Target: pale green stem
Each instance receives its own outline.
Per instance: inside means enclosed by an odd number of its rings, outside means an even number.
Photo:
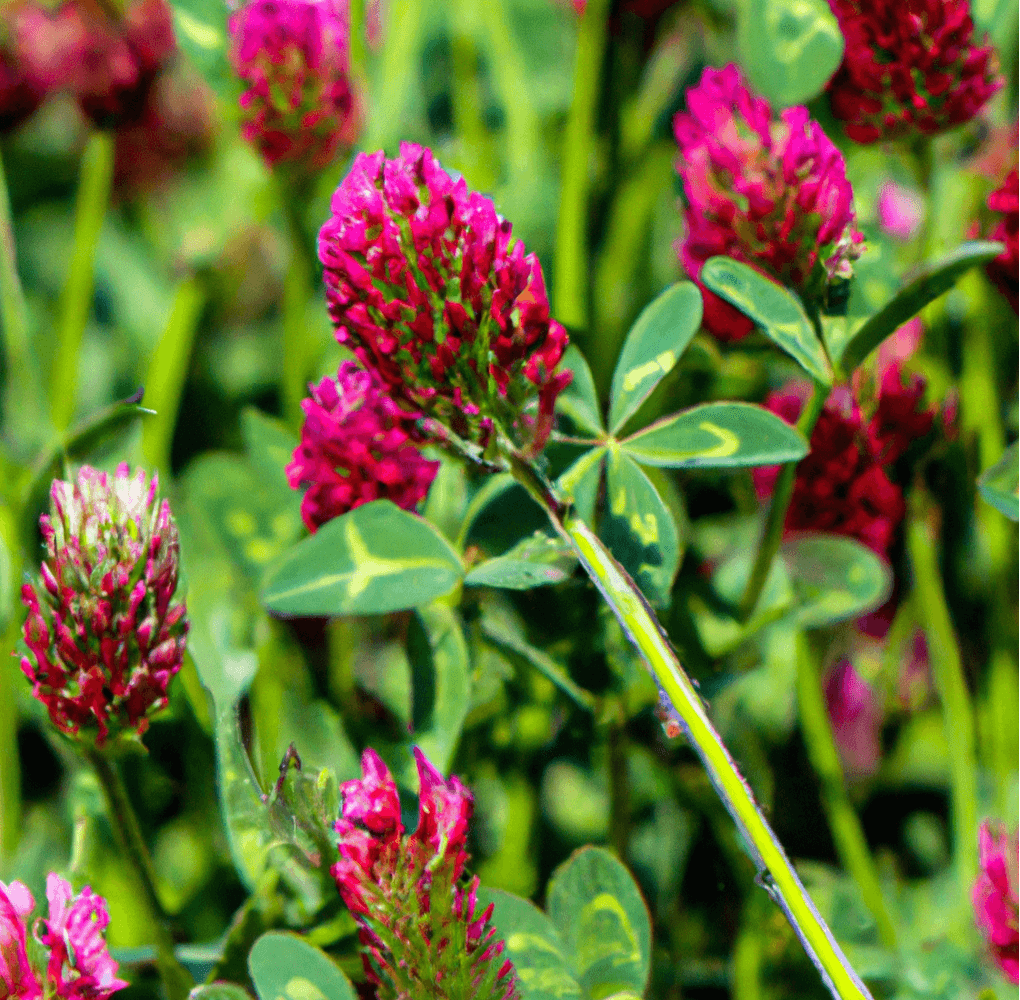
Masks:
[[[477,12],[474,0],[450,0],[452,28],[450,43],[453,82],[452,97],[454,125],[460,151],[459,164],[469,187],[491,191],[497,180],[491,166],[492,158],[487,155],[487,135],[483,117],[482,95],[477,69],[478,55],[473,35]]]
[[[761,977],[763,961],[761,938],[757,929],[746,916],[735,944],[732,960],[732,991],[734,1000],[762,1000],[762,990]]]
[[[754,562],[738,610],[740,618],[745,621],[751,616],[757,604],[782,540],[786,516],[793,495],[797,469],[797,463],[788,463],[782,467],[776,482]],[[829,395],[823,387],[816,384],[797,422],[797,428],[809,441]]]
[[[596,106],[601,87],[600,78],[606,47],[609,0],[589,0],[584,13],[580,16],[574,67],[572,101],[563,137],[559,209],[556,233],[554,308],[557,318],[567,326],[584,329],[588,322],[588,264],[587,229],[591,163],[593,154]]]
[[[865,904],[875,920],[882,944],[893,951],[897,946],[897,933],[887,907],[878,873],[859,819],[846,791],[843,771],[822,688],[819,667],[807,637],[800,635],[797,645],[797,687],[801,728],[809,759],[820,780],[822,802],[840,861],[860,889]]]
[[[18,272],[10,202],[4,167],[0,159],[0,315],[2,319],[5,354],[4,360],[8,378],[13,373],[20,370],[20,363],[28,354],[27,312],[22,288]]]
[[[17,702],[14,679],[16,661],[12,655],[20,630],[19,604],[16,587],[11,587],[11,607],[0,609],[0,621],[10,615],[0,650],[0,746],[0,863],[11,858],[18,845],[21,813],[21,778],[17,739]],[[7,567],[0,567],[0,572],[6,571],[9,580],[15,581],[21,578],[21,549],[18,534],[18,517],[15,511],[4,505],[0,505],[0,543],[6,551]],[[4,558],[4,553],[0,552],[0,559]]]
[[[114,135],[106,131],[95,131],[89,141],[82,158],[75,214],[74,240],[69,270],[62,298],[57,333],[57,348],[53,365],[51,387],[51,413],[54,426],[59,434],[70,424],[75,408],[80,347],[91,307],[94,285],[95,262],[100,233],[109,202],[112,182],[114,154]]]
[[[192,351],[195,334],[205,300],[205,293],[199,278],[192,277],[185,280],[178,288],[167,326],[151,360],[145,384],[144,404],[157,414],[145,422],[142,447],[145,460],[149,466],[168,473],[170,468],[170,451],[182,393]]]
[[[944,733],[950,765],[954,854],[961,905],[968,910],[970,906],[970,891],[978,871],[978,828],[977,769],[974,714],[964,674],[960,653],[946,599],[938,562],[931,506],[916,487],[906,527],[907,550],[914,577],[915,607],[927,640],[934,684],[942,705]]]
[[[312,280],[312,263],[296,213],[288,200],[287,211],[291,248],[291,259],[285,279],[283,297],[283,359],[282,390],[284,415],[289,423],[299,428],[303,418],[301,404],[307,393],[307,380],[310,349],[307,322],[307,306]],[[284,198],[290,199],[294,194],[284,191]]]
[[[782,909],[833,996],[839,1000],[871,1000],[871,996],[847,960],[804,887],[710,719],[704,702],[680,663],[666,635],[640,590],[591,529],[557,500],[550,487],[530,465],[513,454],[509,458],[512,473],[546,511],[555,529],[572,544],[578,558],[681,718],[689,743],[698,755],[719,796],[736,825],[748,853],[757,868],[759,882]]]

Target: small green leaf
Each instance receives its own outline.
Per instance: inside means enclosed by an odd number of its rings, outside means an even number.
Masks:
[[[659,383],[674,367],[700,326],[702,314],[701,294],[696,285],[688,281],[682,281],[671,286],[645,307],[627,335],[612,380],[609,422],[612,433],[616,434]]]
[[[237,85],[227,57],[228,36],[227,24],[230,7],[215,0],[173,0],[175,31],[179,44],[208,83],[222,96],[226,96]]]
[[[667,605],[680,558],[678,532],[672,516],[653,484],[631,457],[616,450],[610,453],[607,482],[608,510],[602,523],[602,535],[613,554],[634,578],[650,602],[658,606]]]
[[[189,993],[188,1000],[251,1000],[250,994],[240,986],[228,983],[214,983],[216,984],[198,986]]]
[[[292,458],[299,441],[282,423],[269,417],[254,407],[248,407],[241,413],[241,430],[250,464],[261,482],[271,491],[281,507],[300,509],[301,492],[290,487],[285,468]]]
[[[964,273],[972,267],[986,264],[1003,251],[1002,243],[975,241],[963,244],[950,254],[927,266],[880,310],[863,323],[849,338],[840,356],[833,359],[845,374],[854,371],[881,342],[930,303],[949,290]]]
[[[486,586],[515,590],[524,590],[561,582],[572,573],[576,562],[576,557],[571,547],[559,537],[537,532],[531,537],[524,539],[503,555],[483,562],[473,568],[465,577],[464,584],[472,586]]]
[[[559,932],[567,956],[587,996],[603,998],[630,991],[640,996],[644,991],[650,971],[651,927],[648,911],[639,889],[630,873],[612,854],[602,848],[586,847],[576,852],[553,873],[547,891],[547,906],[550,919]]]
[[[799,300],[789,291],[745,264],[727,257],[713,257],[706,262],[699,276],[704,285],[746,315],[774,342],[798,362],[813,379],[829,387],[833,382],[833,372],[827,356]]]
[[[598,396],[588,363],[579,349],[575,344],[570,344],[561,360],[561,367],[573,372],[573,378],[569,386],[561,392],[556,401],[557,410],[570,418],[579,430],[598,437],[605,433]]]
[[[702,405],[662,419],[620,442],[620,448],[639,462],[649,465],[676,468],[730,468],[779,464],[798,460],[808,453],[809,446],[802,434],[779,417],[759,406],[740,402],[721,402]]]
[[[843,536],[806,533],[791,537],[783,543],[780,553],[798,597],[797,620],[803,627],[814,628],[856,618],[880,606],[890,595],[892,584],[891,569],[884,560],[857,540]]]
[[[568,495],[581,519],[590,524],[593,522],[600,484],[603,461],[606,449],[602,447],[592,449],[584,454],[560,476],[556,485]]]
[[[738,42],[744,66],[755,89],[775,105],[783,107],[804,103],[821,93],[829,79],[839,67],[844,52],[844,39],[838,23],[824,0],[750,0],[738,9]]]
[[[998,462],[983,473],[978,480],[978,489],[984,500],[1013,521],[1017,521],[1020,514],[1020,503],[1018,503],[1018,441],[1007,448]]]
[[[481,887],[478,891],[479,907],[493,906],[492,923],[506,946],[507,957],[511,960],[521,984],[522,1000],[583,1000],[586,996],[571,969],[564,951],[564,946],[554,926],[544,914],[528,901],[503,891]]]
[[[359,507],[323,525],[316,534],[297,543],[269,573],[262,600],[268,609],[280,615],[338,615],[379,614],[423,605],[449,592],[461,580],[462,570],[459,557],[442,536],[424,520],[397,507],[390,500],[377,500]]]
[[[325,953],[309,944],[295,934],[270,932],[261,936],[252,947],[248,964],[251,977],[261,1000],[357,1000],[355,991],[345,975]]]

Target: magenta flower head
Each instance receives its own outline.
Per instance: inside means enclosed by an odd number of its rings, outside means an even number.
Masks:
[[[933,134],[970,120],[1003,83],[991,45],[976,45],[968,0],[828,0],[845,36],[845,52],[842,64],[827,87],[834,116],[844,122],[847,135],[857,142],[868,143],[918,134]]]
[[[988,196],[987,203],[988,209],[999,217],[989,236],[990,240],[1002,242],[1006,249],[986,267],[989,277],[1009,301],[1014,310],[1018,312],[1018,268],[1020,261],[1020,183],[1015,167],[1006,177],[1001,185]]]
[[[855,669],[850,660],[843,658],[833,667],[826,677],[824,688],[826,703],[840,757],[848,777],[856,779],[868,776],[876,770],[881,757],[880,735],[883,718],[882,710],[874,691]]]
[[[438,470],[439,462],[425,460],[418,448],[417,420],[389,397],[375,375],[350,361],[342,363],[335,378],[327,377],[311,388],[311,398],[302,402],[305,418],[300,442],[286,471],[292,488],[308,487],[302,502],[302,518],[312,532],[326,522],[362,504],[376,499],[387,498],[406,510],[412,510],[426,494]]]
[[[167,685],[180,668],[188,626],[183,602],[172,603],[178,580],[179,537],[167,501],[157,501],[157,476],[150,483],[142,469],[132,476],[124,463],[110,476],[85,465],[74,482],[54,481],[51,491],[51,512],[40,520],[46,551],[40,585],[24,584],[21,597],[29,613],[22,632],[30,654],[20,661],[36,697],[46,705],[53,723],[62,731],[103,747],[111,737],[139,738],[147,728],[150,714],[168,704]]]
[[[1006,978],[1015,985],[1020,981],[1020,937],[1018,917],[1018,841],[1016,832],[1010,837],[1001,825],[992,826],[987,821],[980,826],[979,837],[981,871],[973,888],[972,895],[978,925],[984,934],[995,961]]]
[[[35,905],[32,895],[22,883],[0,884],[0,996],[28,1000],[59,998],[63,1000],[105,1000],[129,984],[117,978],[118,963],[109,955],[103,933],[110,922],[105,901],[86,887],[76,897],[68,882],[51,872],[47,879],[48,918],[39,918],[36,924],[33,953],[39,953],[42,960],[37,965],[29,960],[27,926],[28,918]]]
[[[401,821],[399,796],[391,774],[375,752],[367,748],[362,757],[363,778],[342,784],[343,812],[336,824],[340,859],[332,868],[342,899],[358,921],[366,974],[379,1000],[434,995],[435,984],[442,984],[442,996],[451,1000],[520,1000],[514,970],[491,923],[492,905],[479,912],[477,898],[478,879],[460,883],[468,857],[465,846],[473,804],[470,794],[455,776],[446,782],[420,751],[415,750],[420,782],[418,828],[408,836]]]
[[[351,83],[349,59],[350,27],[346,0],[253,0],[232,15],[229,22],[231,63],[246,89],[241,97],[242,132],[271,168],[282,163],[310,174],[321,169],[354,143],[359,126],[359,112]]]
[[[729,256],[750,265],[805,296],[825,304],[836,287],[852,277],[852,262],[861,254],[863,238],[856,228],[852,193],[842,156],[802,105],[786,109],[776,118],[767,102],[750,91],[732,63],[722,69],[706,68],[698,85],[687,91],[687,110],[676,115],[673,128],[681,155],[675,164],[683,184],[686,233],[678,251],[687,275],[696,280],[705,261],[715,255]],[[705,289],[705,326],[722,339],[735,339],[751,331],[751,322]]]
[[[496,437],[533,454],[541,450],[551,430],[556,396],[570,382],[570,373],[555,371],[569,340],[563,327],[552,319],[539,260],[511,237],[511,224],[498,215],[491,200],[468,190],[464,181],[450,178],[429,150],[406,142],[395,160],[386,159],[383,153],[360,154],[332,198],[332,214],[319,233],[319,245],[329,308],[339,342],[351,348],[366,368],[376,373],[390,394],[411,412],[424,415],[463,439],[484,448]]]

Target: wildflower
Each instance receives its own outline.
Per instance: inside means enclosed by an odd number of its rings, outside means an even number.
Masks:
[[[675,164],[683,184],[686,234],[678,251],[688,276],[696,280],[706,259],[720,254],[753,266],[804,296],[826,302],[852,275],[852,262],[862,253],[862,237],[855,227],[851,190],[842,156],[803,106],[789,107],[777,118],[766,101],[754,95],[745,85],[735,65],[705,70],[699,84],[687,92],[687,110],[676,115],[673,128],[681,155]],[[751,322],[703,288],[706,327],[724,339],[735,339],[750,331]]]
[[[916,234],[924,218],[925,212],[924,200],[917,191],[891,181],[887,181],[882,184],[878,195],[877,210],[879,225],[888,234],[899,240],[909,240]]]
[[[1015,985],[1020,981],[1018,919],[1018,842],[1016,832],[1011,838],[1000,824],[995,827],[986,822],[981,825],[979,833],[981,871],[972,890],[972,896],[977,922],[985,936],[996,963],[1007,979]]]
[[[39,520],[47,552],[40,569],[41,587],[26,583],[20,595],[29,613],[22,632],[30,653],[21,660],[22,670],[33,685],[33,694],[46,705],[52,721],[61,731],[104,745],[111,734],[144,734],[150,713],[166,705],[168,684],[180,667],[188,628],[184,602],[171,603],[178,580],[178,535],[167,501],[157,502],[157,476],[149,483],[143,469],[132,476],[124,463],[111,476],[84,465],[75,482],[53,481],[50,512]]]
[[[22,883],[0,884],[0,988],[2,996],[16,997],[20,1000],[40,1000],[51,997],[63,1000],[105,1000],[129,984],[115,977],[119,966],[109,953],[103,935],[109,920],[105,901],[87,886],[76,897],[70,884],[52,872],[47,879],[48,918],[39,918],[35,937],[46,953],[45,966],[34,967],[27,953],[27,918],[36,905],[32,895]]]
[[[351,85],[349,60],[350,28],[346,0],[253,0],[232,15],[229,22],[231,63],[246,89],[240,98],[243,137],[257,148],[270,168],[284,163],[309,173],[320,170],[334,160],[339,150],[352,146],[359,125],[355,96]]]
[[[1003,84],[991,46],[975,45],[974,28],[967,0],[828,0],[846,39],[844,60],[827,87],[834,116],[844,122],[847,135],[860,144],[918,134],[933,134],[969,120]]]
[[[883,716],[881,707],[871,686],[861,677],[850,660],[843,658],[829,672],[824,683],[825,699],[839,753],[848,777],[855,778],[872,774],[877,767],[881,756],[880,737]]]
[[[331,215],[318,236],[329,308],[339,342],[350,347],[366,367],[377,374],[394,398],[453,430],[459,437],[485,447],[496,429],[534,454],[542,448],[551,430],[555,397],[570,382],[570,373],[555,371],[569,340],[564,329],[551,318],[540,263],[519,241],[511,242],[511,224],[498,215],[492,202],[447,175],[429,150],[405,142],[397,159],[387,160],[382,152],[359,155],[333,197]],[[537,396],[537,415],[523,412]]]
[[[358,921],[366,972],[380,1000],[394,1000],[426,994],[442,1000],[515,1000],[519,997],[512,962],[502,957],[506,947],[491,925],[492,906],[478,912],[477,876],[466,885],[460,883],[468,856],[465,846],[473,804],[470,794],[455,776],[445,782],[420,751],[414,750],[420,779],[418,828],[407,836],[400,817],[399,797],[391,774],[375,752],[367,748],[362,757],[363,779],[344,783],[342,814],[336,825],[340,858],[332,869],[341,896]]]
[[[1013,168],[999,187],[988,196],[987,209],[1001,216],[989,235],[989,239],[1004,243],[1005,250],[987,266],[988,276],[1010,302],[1014,310],[1018,311],[1018,262],[1020,255],[1018,232],[1020,228],[1020,183],[1017,169]]]
[[[310,386],[312,397],[301,402],[305,415],[301,440],[286,471],[292,488],[309,487],[302,502],[302,517],[312,532],[329,520],[372,500],[385,498],[410,511],[426,495],[440,464],[425,459],[414,442],[420,439],[416,418],[390,399],[376,378],[353,362],[342,363],[335,378],[326,377],[316,386]]]

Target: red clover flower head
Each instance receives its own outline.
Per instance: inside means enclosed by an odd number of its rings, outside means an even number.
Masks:
[[[979,836],[981,871],[972,890],[972,897],[978,925],[984,934],[996,963],[1007,979],[1015,985],[1020,981],[1020,938],[1018,914],[1018,841],[1016,831],[1010,837],[1001,825],[993,826],[986,822],[981,825]]]
[[[149,482],[143,469],[132,476],[124,463],[111,476],[84,465],[75,482],[54,481],[51,491],[51,512],[40,520],[46,551],[40,585],[24,584],[21,597],[29,613],[22,632],[30,654],[21,659],[22,670],[33,685],[33,694],[46,705],[52,721],[61,731],[105,745],[110,736],[140,737],[148,727],[148,715],[167,704],[168,683],[180,668],[188,629],[184,602],[172,603],[178,580],[178,534],[167,501],[157,501],[157,476]]]
[[[1018,268],[1020,264],[1020,236],[1020,183],[1017,169],[1013,168],[1006,177],[1001,185],[988,196],[987,203],[988,210],[1000,216],[988,238],[1003,243],[1006,249],[986,267],[990,278],[1009,301],[1014,310],[1018,312]]]
[[[852,278],[852,262],[861,254],[863,238],[856,228],[852,193],[842,156],[803,106],[790,107],[776,117],[768,103],[748,90],[735,64],[720,69],[706,68],[698,85],[687,91],[687,110],[676,115],[673,128],[680,152],[676,167],[683,184],[686,233],[678,252],[688,276],[696,280],[706,259],[720,254],[753,266],[804,296],[827,299],[829,286]],[[751,322],[703,288],[706,327],[723,339],[735,339],[751,331]]]
[[[377,374],[395,399],[435,420],[466,440],[485,448],[497,428],[532,454],[541,450],[551,430],[556,396],[570,382],[570,373],[555,371],[569,340],[563,327],[552,319],[538,258],[512,239],[510,223],[498,215],[491,200],[468,190],[466,183],[447,174],[429,150],[406,142],[396,159],[386,159],[383,153],[360,154],[333,197],[331,215],[318,236],[329,308],[339,342],[351,348],[366,367]],[[537,414],[524,411],[537,396]]]
[[[335,825],[340,859],[331,869],[342,898],[358,922],[366,973],[380,1000],[405,1000],[426,994],[441,1000],[519,1000],[513,965],[504,956],[505,947],[491,924],[492,906],[478,910],[476,877],[465,885],[460,882],[468,856],[465,846],[473,804],[471,796],[456,776],[446,781],[418,749],[415,753],[420,780],[418,828],[407,836],[401,820],[399,796],[391,774],[375,752],[367,748],[362,757],[363,778],[342,784],[342,815]]]
[[[311,388],[311,398],[302,402],[305,418],[300,442],[286,471],[292,488],[308,485],[302,504],[302,517],[312,532],[331,519],[372,500],[385,498],[410,511],[426,495],[440,464],[424,458],[416,445],[417,419],[391,399],[373,374],[348,361],[341,364],[335,378],[327,377]]]
[[[311,174],[330,164],[340,150],[351,147],[360,125],[357,104],[351,82],[349,61],[350,27],[346,0],[252,0],[231,16],[229,23],[231,63],[246,89],[240,98],[243,136],[259,151],[270,168],[282,163]]]
[[[845,52],[842,64],[828,85],[833,115],[844,122],[847,135],[856,142],[867,143],[919,134],[931,135],[969,120],[1003,84],[991,46],[976,44],[968,0],[828,0],[845,36]]]
[[[0,996],[28,1000],[55,998],[62,1000],[105,1000],[129,984],[117,978],[118,963],[109,955],[103,933],[110,922],[105,901],[87,886],[76,897],[70,884],[52,872],[47,879],[48,917],[37,920],[36,941],[48,953],[44,964],[37,968],[29,961],[27,919],[35,905],[32,895],[22,883],[0,884]]]

